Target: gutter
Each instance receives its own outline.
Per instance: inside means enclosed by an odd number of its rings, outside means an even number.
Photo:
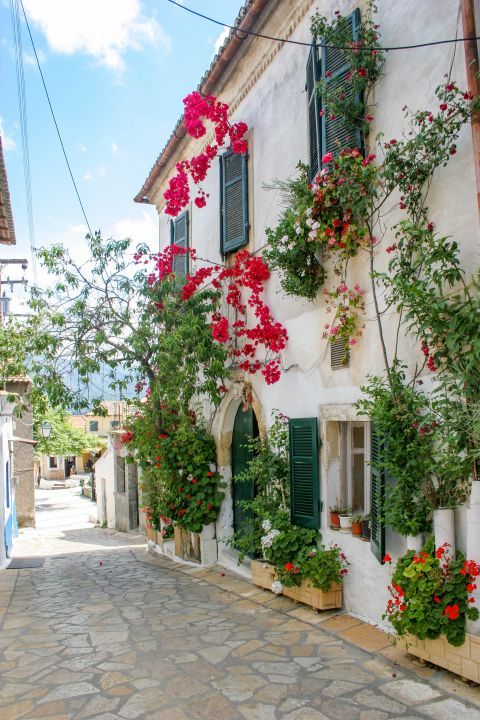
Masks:
[[[214,87],[241,47],[244,40],[248,37],[242,30],[250,30],[264,9],[271,0],[251,0],[251,4],[245,15],[236,28],[231,30],[228,40],[211,66],[199,83],[198,90],[203,95],[211,94]],[[149,193],[164,167],[168,165],[171,159],[175,154],[178,146],[186,133],[186,128],[181,115],[170,138],[157,160],[141,189],[134,198],[135,203],[153,204],[149,197]]]
[[[480,84],[477,74],[479,71],[479,63],[478,48],[476,38],[476,28],[474,0],[461,0],[461,9],[463,33],[463,37],[468,39],[464,41],[467,82],[467,86],[470,93],[477,99],[480,95]],[[471,124],[472,140],[477,192],[477,205],[480,214],[480,111],[476,110],[471,117]]]

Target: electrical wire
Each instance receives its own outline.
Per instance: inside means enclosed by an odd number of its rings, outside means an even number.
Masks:
[[[175,0],[166,0],[166,1],[183,10],[217,25],[229,28],[235,30],[244,34],[272,41],[297,45],[302,46],[311,47],[312,42],[299,41],[262,34],[220,21],[185,6]],[[384,47],[361,47],[358,52],[377,50],[390,51],[413,49],[438,45],[463,42],[467,40],[480,40],[480,36],[476,36],[469,38],[458,38],[408,45]],[[317,47],[341,50],[351,50],[351,46],[339,46],[316,42]]]
[[[81,210],[90,234],[93,235],[86,213],[85,209],[80,196],[68,158],[56,118],[50,98],[44,77],[39,60],[32,34],[30,28],[24,6],[22,0],[19,0],[31,42],[37,65],[41,78],[43,86],[53,120],[60,143],[64,157],[75,191]]]
[[[37,271],[34,228],[32,192],[27,117],[24,71],[23,52],[19,6],[18,0],[10,0],[11,10],[12,27],[14,40],[17,83],[17,90],[19,107],[23,162],[26,204],[27,208],[28,226],[31,259],[34,282],[35,287],[37,284]]]

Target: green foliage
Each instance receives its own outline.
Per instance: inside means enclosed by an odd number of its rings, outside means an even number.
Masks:
[[[289,475],[288,418],[275,409],[272,415],[272,423],[266,435],[248,439],[247,444],[252,456],[245,471],[235,476],[235,483],[247,482],[254,485],[256,491],[254,499],[239,501],[247,516],[240,532],[239,531],[225,541],[241,552],[239,562],[242,562],[245,555],[262,556],[261,537],[265,534],[261,524],[266,519],[283,524],[289,523],[289,496],[290,490]]]
[[[384,519],[395,531],[402,535],[415,535],[429,529],[430,524],[428,520],[429,509],[424,493],[424,483],[432,472],[435,461],[435,433],[429,409],[428,398],[414,386],[406,383],[405,370],[397,364],[390,372],[387,380],[371,376],[368,385],[361,388],[364,395],[356,406],[359,413],[368,415],[374,424],[383,450],[379,460],[374,463],[376,468],[387,476]]]
[[[38,456],[43,455],[64,457],[71,456],[77,456],[87,452],[94,452],[106,447],[106,439],[88,433],[83,429],[74,427],[70,421],[70,416],[61,408],[39,408],[34,402],[34,438],[37,442],[34,453]],[[52,429],[49,438],[43,438],[40,430],[41,424],[46,421],[50,422]]]
[[[398,560],[389,588],[391,595],[384,618],[389,619],[398,635],[413,634],[422,640],[426,638],[433,639],[445,634],[449,643],[455,646],[461,646],[465,639],[466,620],[477,620],[479,616],[478,608],[472,607],[471,596],[476,587],[475,582],[480,569],[476,562],[466,561],[462,553],[457,553],[457,557],[450,562],[445,559],[445,547],[438,548],[436,553],[431,540],[418,555],[412,549]]]
[[[327,592],[333,583],[341,583],[347,571],[346,567],[347,563],[345,555],[337,545],[329,547],[322,545],[318,548],[303,548],[297,558],[296,562],[302,579],[306,580],[314,587]]]
[[[314,300],[326,277],[325,263],[333,257],[333,273],[344,278],[346,264],[349,258],[356,254],[359,247],[371,244],[365,222],[371,211],[371,205],[376,193],[375,187],[376,169],[370,162],[365,162],[357,149],[341,153],[334,163],[326,165],[324,169],[310,184],[307,165],[298,163],[299,177],[290,181],[275,181],[270,187],[280,191],[283,197],[285,208],[275,229],[266,229],[268,244],[264,254],[271,267],[280,270],[282,287],[286,293]],[[350,178],[346,184],[345,177]]]
[[[179,526],[188,528],[191,532],[200,532],[203,526],[216,520],[223,497],[223,483],[215,465],[216,449],[214,440],[203,425],[197,421],[194,413],[183,415],[164,409],[161,418],[162,429],[159,433],[157,422],[158,418],[154,406],[149,400],[138,412],[132,421],[130,429],[123,439],[131,452],[135,451],[142,470],[142,493],[149,521],[154,529],[160,530],[160,519],[169,519]]]
[[[346,83],[326,77],[318,83],[318,92],[321,96],[328,113],[341,118],[346,127],[353,132],[358,130],[367,135],[369,130],[369,121],[365,118],[368,114],[368,101],[373,85],[382,77],[385,55],[381,48],[378,28],[369,17],[376,9],[374,3],[368,3],[367,17],[362,20],[358,32],[358,39],[352,44],[352,30],[347,17],[338,14],[333,21],[316,12],[311,19],[311,34],[323,44],[346,48],[341,52],[349,67],[349,74]],[[361,47],[370,48],[370,51],[361,51]]]
[[[263,535],[262,540],[263,557],[268,563],[274,566],[280,580],[285,586],[300,585],[302,578],[297,561],[305,547],[316,546],[320,534],[317,530],[302,528],[291,524],[289,513],[276,512],[271,521],[272,528]],[[276,535],[274,531],[279,531]]]
[[[190,299],[183,302],[177,279],[169,272],[162,279],[154,266],[163,259],[148,254],[148,248],[142,247],[132,256],[131,240],[104,240],[99,233],[87,237],[91,259],[88,265],[80,267],[62,245],[39,251],[39,256],[44,266],[53,276],[53,282],[46,290],[34,289],[30,306],[34,313],[27,326],[30,337],[29,368],[35,385],[48,396],[52,405],[79,409],[100,407],[102,392],[92,397],[91,375],[107,369],[108,390],[126,391],[136,381],[139,393],[144,385],[156,386],[163,389],[157,392],[154,401],[161,396],[172,407],[186,412],[194,395],[206,393],[216,405],[221,397],[220,388],[228,373],[226,369],[226,348],[212,339],[210,319],[220,302],[220,292],[211,288],[193,294]],[[72,388],[71,375],[78,377],[78,385]]]

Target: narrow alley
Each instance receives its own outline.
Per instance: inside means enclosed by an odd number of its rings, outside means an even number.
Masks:
[[[23,533],[17,544],[16,556],[44,558],[42,567],[0,572],[1,613],[0,656],[2,720],[34,719],[67,720],[78,718],[172,720],[271,720],[282,718],[293,720],[409,720],[415,718],[480,720],[480,690],[459,684],[447,673],[416,667],[415,674],[384,656],[367,652],[338,636],[338,631],[351,617],[313,613],[285,598],[277,598],[218,568],[204,569],[178,565],[149,553],[142,537],[104,530],[88,522],[91,503],[77,496],[66,497],[70,490],[39,494],[39,530]]]

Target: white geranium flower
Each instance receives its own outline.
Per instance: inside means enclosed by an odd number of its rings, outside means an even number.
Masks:
[[[297,235],[300,235],[302,231],[301,226],[299,225],[297,225],[295,229]]]
[[[261,544],[263,548],[271,547],[273,541],[280,533],[280,531],[276,529],[271,529],[267,534],[261,537]]]
[[[272,583],[271,587],[271,591],[276,594],[282,594],[284,585],[278,580]]]
[[[270,531],[272,529],[272,525],[270,520],[268,519],[264,519],[262,522],[262,529],[266,532]]]

